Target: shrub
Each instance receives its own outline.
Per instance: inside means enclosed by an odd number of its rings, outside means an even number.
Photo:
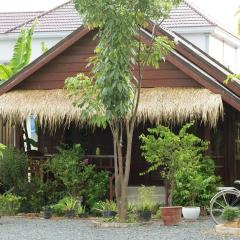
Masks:
[[[178,134],[173,133],[169,128],[161,126],[152,129],[148,129],[149,135],[141,135],[143,155],[150,164],[150,167],[147,172],[155,170],[159,170],[162,176],[168,179],[170,184],[170,192],[169,201],[170,205],[173,203],[178,205],[187,206],[192,205],[207,206],[211,198],[216,191],[220,179],[214,175],[214,162],[208,157],[204,156],[205,153],[208,147],[208,142],[202,140],[193,134],[189,132],[194,123],[191,123],[183,126]]]
[[[175,205],[188,206],[196,206],[207,207],[212,197],[217,190],[217,185],[218,187],[221,178],[214,176],[214,161],[207,157],[203,157],[197,161],[193,162],[195,163],[190,163],[194,160],[184,158],[187,163],[184,167],[179,169],[176,173],[175,178],[174,201]]]
[[[62,199],[56,204],[52,205],[52,209],[53,213],[59,216],[63,216],[66,212],[67,211],[71,210],[75,210],[78,215],[86,214],[85,213],[85,207],[82,205],[80,200],[70,196],[67,196]]]
[[[154,200],[154,187],[147,187],[143,185],[138,189],[138,202],[136,207],[138,211],[153,211],[155,206],[156,206],[156,202]]]
[[[116,202],[107,200],[105,201],[101,201],[96,204],[95,203],[95,207],[96,208],[92,209],[98,212],[110,211],[117,212],[117,207]]]
[[[15,215],[19,210],[21,203],[22,198],[9,193],[7,193],[3,195],[0,195],[0,215]]]
[[[240,210],[237,208],[236,207],[232,207],[228,206],[229,207],[225,207],[223,213],[222,212],[221,217],[222,219],[230,222],[235,220],[240,217]]]
[[[108,190],[108,173],[105,171],[97,172],[94,165],[88,164],[84,161],[84,153],[80,145],[78,144],[73,146],[73,148],[60,148],[58,153],[54,157],[48,161],[47,166],[48,171],[52,172],[56,180],[64,185],[64,189],[68,195],[72,196],[76,198],[82,196],[85,200],[88,205],[92,206],[95,202],[105,198]]]
[[[32,181],[26,183],[21,187],[21,191],[20,195],[21,197],[22,195],[23,199],[21,206],[21,211],[24,212],[40,212],[44,206],[50,205],[57,202],[65,195],[66,195],[62,190],[61,186],[58,182],[54,181],[48,181],[44,183],[37,177],[35,177],[30,180]]]
[[[4,155],[0,158],[0,182],[2,185],[3,191],[7,191],[11,189],[11,192],[18,194],[22,185],[24,185],[27,180],[27,156],[23,153],[11,147],[7,147],[3,150],[2,154]]]

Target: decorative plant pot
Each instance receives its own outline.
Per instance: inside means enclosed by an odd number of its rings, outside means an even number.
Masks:
[[[65,213],[65,217],[70,218],[74,218],[76,215],[76,211],[74,210],[67,210]]]
[[[50,219],[52,216],[52,211],[49,207],[49,209],[45,209],[43,213],[44,220],[45,219]]]
[[[86,213],[85,213],[78,214],[78,217],[81,218],[87,218],[88,216],[88,214]]]
[[[152,216],[152,215],[151,211],[138,211],[138,217],[141,222],[146,222],[151,220]]]
[[[107,218],[112,218],[116,216],[117,214],[117,212],[113,211],[103,211],[102,213],[102,217]]]
[[[197,220],[199,218],[200,214],[200,207],[183,207],[182,210],[182,212],[184,219],[189,220]]]
[[[181,218],[182,207],[178,206],[173,206],[175,207],[162,207],[161,210],[161,215],[164,225],[176,225],[180,222]]]

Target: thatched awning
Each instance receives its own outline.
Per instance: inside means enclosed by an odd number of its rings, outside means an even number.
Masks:
[[[223,115],[223,103],[220,95],[214,94],[206,89],[180,88],[149,88],[142,90],[138,114],[138,122],[149,120],[152,122],[159,123],[166,122],[179,123],[191,120],[199,120],[212,126],[216,126],[217,120]],[[32,114],[39,120],[40,124],[46,124],[52,128],[54,128],[59,125],[67,125],[71,122],[74,122],[78,124],[84,124],[81,118],[81,110],[73,106],[71,101],[66,94],[65,90],[58,89],[56,90],[17,90],[6,93],[0,96],[0,114],[5,119],[11,122],[21,122],[27,117]]]

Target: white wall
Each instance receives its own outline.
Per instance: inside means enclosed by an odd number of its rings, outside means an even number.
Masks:
[[[209,40],[209,34],[207,33],[181,33],[182,36],[202,50],[206,52],[208,52]]]
[[[33,36],[31,61],[32,60],[33,60],[40,56],[42,53],[41,46],[41,42],[44,42],[47,48],[49,49],[61,40],[62,40],[63,36],[51,37],[41,37],[37,36],[35,37]],[[1,37],[0,35],[0,63],[6,63],[10,60],[13,53],[13,49],[16,41],[16,37],[18,36],[5,36]]]
[[[236,72],[240,72],[240,64],[239,66],[240,58],[240,50],[235,47],[227,43],[223,40],[220,39],[213,36],[210,36],[209,41],[209,55],[211,56],[228,68],[232,71],[238,73]]]

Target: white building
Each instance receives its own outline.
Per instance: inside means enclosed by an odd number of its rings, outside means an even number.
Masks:
[[[0,13],[0,62],[8,62],[12,54],[14,44],[21,28],[25,26],[30,27],[33,23],[36,17],[38,18],[38,23],[35,29],[32,51],[32,60],[42,54],[41,47],[41,42],[44,42],[49,49],[62,39],[78,28],[81,24],[81,20],[71,0],[47,12],[4,13]],[[187,39],[190,42],[195,45],[234,72],[240,72],[240,38],[224,29],[208,17],[186,1],[185,1],[179,6],[171,11],[170,18],[162,23],[163,26]]]

